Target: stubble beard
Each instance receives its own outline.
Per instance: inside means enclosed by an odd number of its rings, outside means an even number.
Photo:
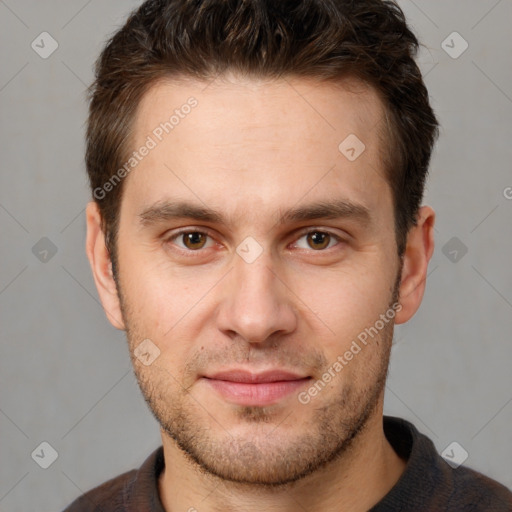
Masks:
[[[324,468],[350,451],[358,437],[376,413],[383,394],[387,377],[394,325],[394,321],[387,324],[364,350],[378,351],[373,360],[377,365],[366,377],[363,389],[357,389],[352,382],[347,381],[336,396],[332,390],[324,391],[332,397],[327,401],[322,400],[322,393],[308,404],[298,406],[313,408],[310,418],[301,429],[290,434],[280,427],[281,422],[293,423],[293,413],[277,418],[275,409],[271,407],[244,406],[236,408],[236,420],[254,427],[256,435],[251,438],[244,436],[235,437],[228,432],[230,425],[220,425],[210,418],[215,418],[215,411],[209,410],[208,404],[201,404],[163,368],[154,363],[149,367],[142,366],[133,355],[133,349],[145,336],[137,326],[137,321],[118,284],[118,291],[134,370],[143,396],[151,412],[165,433],[197,468],[202,473],[230,482],[275,489],[290,485]],[[396,301],[398,294],[398,282],[390,306]]]

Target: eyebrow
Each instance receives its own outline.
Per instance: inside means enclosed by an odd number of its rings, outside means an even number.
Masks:
[[[279,222],[283,224],[320,219],[352,219],[363,224],[371,223],[372,217],[369,209],[364,205],[343,199],[329,200],[316,202],[290,209],[279,215]],[[184,201],[176,201],[162,200],[144,209],[138,216],[140,224],[144,227],[148,227],[154,224],[184,218],[205,222],[227,225],[228,221],[221,212],[204,206]]]

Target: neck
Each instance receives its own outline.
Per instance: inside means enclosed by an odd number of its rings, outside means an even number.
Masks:
[[[296,512],[299,503],[304,510],[322,510],[326,512],[367,511],[384,497],[396,483],[407,465],[395,452],[385,437],[382,422],[382,401],[364,427],[341,457],[307,477],[286,486],[272,487],[255,486],[230,482],[204,472],[180,450],[172,439],[162,432],[165,463],[165,468],[159,479],[159,494],[166,512],[178,510],[207,512],[254,511],[267,510],[275,512]]]

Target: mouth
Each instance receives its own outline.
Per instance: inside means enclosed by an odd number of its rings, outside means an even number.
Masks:
[[[309,376],[304,376],[280,369],[266,371],[261,373],[254,373],[239,369],[235,369],[205,376],[201,379],[212,389],[225,400],[233,404],[249,406],[263,406],[275,404],[307,384],[313,378]]]

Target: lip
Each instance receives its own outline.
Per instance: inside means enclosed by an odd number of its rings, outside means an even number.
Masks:
[[[258,373],[253,373],[243,369],[234,369],[220,372],[210,375],[206,375],[205,377],[210,379],[227,381],[241,383],[263,383],[298,380],[308,377],[309,376],[304,376],[288,371],[279,369],[269,370]]]
[[[305,385],[312,377],[308,376],[303,376],[284,370],[276,369],[258,373],[254,373],[239,369],[234,369],[202,377],[204,382],[229,402],[240,405],[263,406],[276,403]]]

